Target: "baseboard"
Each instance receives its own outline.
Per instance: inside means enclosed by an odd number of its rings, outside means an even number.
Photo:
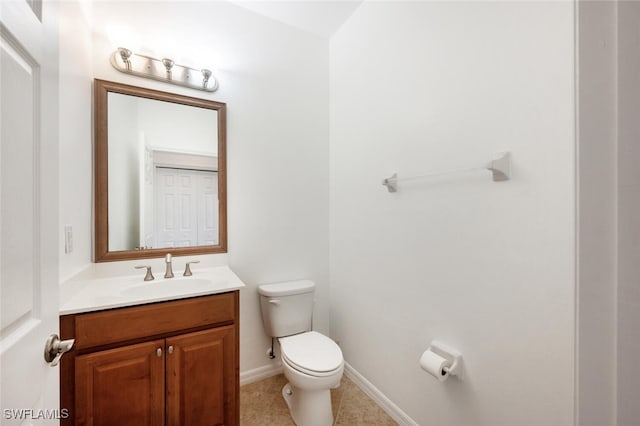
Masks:
[[[358,372],[349,364],[345,361],[345,375],[376,403],[392,418],[401,425],[406,426],[418,426],[418,424],[412,419],[362,375]]]
[[[240,373],[240,386],[255,382],[282,373],[282,366],[279,362],[276,364],[263,366],[250,370],[245,371]]]
[[[344,374],[389,415],[394,420],[403,426],[418,426],[418,424],[412,419],[370,382],[350,365],[349,363],[345,362]],[[240,373],[240,386],[259,381],[282,373],[283,371],[281,363],[268,365],[245,371]]]

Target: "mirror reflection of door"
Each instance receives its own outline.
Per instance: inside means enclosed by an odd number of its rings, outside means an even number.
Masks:
[[[181,247],[211,246],[219,244],[218,171],[218,142],[217,112],[213,110],[117,93],[109,93],[108,114],[108,162],[109,242],[108,247],[110,251]]]
[[[184,247],[204,245],[214,245],[218,243],[218,201],[217,192],[218,180],[216,171],[180,169],[159,167],[155,171],[155,215],[153,236],[153,248]]]

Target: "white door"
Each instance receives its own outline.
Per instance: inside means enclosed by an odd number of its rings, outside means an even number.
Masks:
[[[198,245],[217,245],[219,241],[218,225],[219,221],[218,177],[217,172],[198,172]]]
[[[198,237],[197,228],[197,180],[193,172],[194,171],[168,168],[156,168],[156,186],[157,190],[156,203],[156,217],[155,248],[196,246]]]
[[[156,172],[156,185],[155,239],[154,248],[218,245],[218,204],[218,185],[217,172],[209,171],[165,168],[157,167]]]
[[[0,0],[0,135],[1,139],[0,166],[0,393],[2,425],[23,424],[56,424],[57,420],[44,421],[42,417],[60,417],[59,402],[59,369],[50,367],[43,358],[45,342],[50,333],[58,333],[58,176],[58,70],[57,44],[58,36],[55,3],[36,0]]]

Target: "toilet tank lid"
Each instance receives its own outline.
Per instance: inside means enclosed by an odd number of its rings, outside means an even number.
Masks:
[[[295,280],[297,281],[292,281],[268,284],[258,286],[258,294],[269,297],[277,297],[288,296],[313,292],[315,287],[314,281],[309,280]]]

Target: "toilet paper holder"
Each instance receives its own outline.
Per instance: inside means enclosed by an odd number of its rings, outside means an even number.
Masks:
[[[457,376],[459,380],[464,380],[464,371],[462,363],[462,354],[458,351],[439,341],[433,340],[427,350],[427,351],[431,351],[444,358],[448,361],[448,365],[443,368],[450,376]]]

